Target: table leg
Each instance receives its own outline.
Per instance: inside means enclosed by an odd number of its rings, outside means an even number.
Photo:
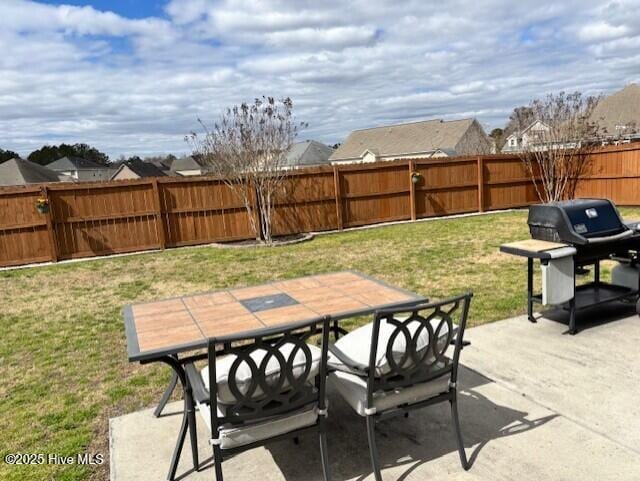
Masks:
[[[188,418],[186,404],[185,402],[185,408],[181,425],[179,432],[178,439],[173,452],[167,477],[167,481],[174,481],[179,461],[181,455],[185,440],[188,427]]]
[[[172,376],[168,386],[163,394],[161,399],[159,403],[154,412],[154,417],[160,417],[161,414],[169,399],[171,395],[175,389],[178,381],[178,377],[172,369]]]
[[[183,417],[177,441],[173,453],[167,478],[170,481],[174,480],[186,436],[187,428],[190,432],[190,438],[192,447],[193,467],[195,471],[199,470],[195,413],[192,391],[182,364],[174,357],[170,356],[166,356],[158,360],[167,364],[172,368],[180,383],[183,389],[184,397],[184,408]]]
[[[576,288],[576,280],[575,265],[574,268],[573,282],[574,292],[574,297],[570,300],[569,305],[570,314],[569,323],[569,334],[574,336],[577,332],[576,325],[576,293],[577,295]],[[597,274],[599,278],[599,263],[598,265]]]
[[[193,465],[194,471],[199,471],[198,449],[197,440],[197,429],[195,412],[195,408],[191,386],[187,377],[187,388],[185,391],[185,405],[187,409],[187,417],[190,435],[190,439],[192,454]]]
[[[533,275],[534,261],[532,258],[528,258],[527,267],[527,310],[528,320],[533,323],[537,322],[533,315]]]
[[[569,334],[574,335],[577,333],[576,326],[575,328],[576,321],[575,316],[576,318],[576,309],[575,298],[574,298],[570,300],[569,305],[570,316],[569,323]]]

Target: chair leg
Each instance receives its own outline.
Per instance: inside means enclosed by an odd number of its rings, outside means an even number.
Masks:
[[[213,449],[214,457],[213,455],[215,473],[215,477],[216,481],[223,481],[222,466],[222,453],[220,447],[214,445]]]
[[[326,427],[321,419],[320,424],[320,435],[319,433],[320,441],[320,450],[322,466],[323,473],[323,477],[324,481],[330,481],[331,477],[329,467],[328,453],[327,440]]]
[[[456,438],[460,460],[463,468],[466,472],[470,467],[467,460],[464,444],[461,432],[459,419],[457,405],[457,397],[455,391],[453,397],[450,401],[452,417],[455,430]]]
[[[372,466],[375,478],[376,481],[382,481],[381,472],[380,473],[378,454],[375,438],[375,420],[373,416],[366,416],[367,431],[370,454]]]

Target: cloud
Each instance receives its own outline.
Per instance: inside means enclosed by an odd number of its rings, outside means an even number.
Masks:
[[[369,27],[363,27],[349,26],[347,27],[323,28],[304,28],[293,30],[271,32],[265,35],[265,39],[268,44],[277,48],[283,48],[298,49],[302,47],[337,49],[349,47],[370,45],[376,39],[376,32],[375,28]]]
[[[579,35],[581,39],[589,42],[593,41],[608,40],[616,38],[623,37],[629,33],[629,28],[624,25],[619,25],[615,26],[605,22],[600,21],[600,22],[591,23],[584,26],[579,30]]]
[[[578,89],[590,94],[611,91],[640,78],[640,0],[568,0],[563,2],[488,0],[482,3],[469,0],[436,1],[408,0],[401,4],[379,0],[353,0],[347,6],[339,0],[167,0],[161,16],[133,18],[87,6],[53,5],[24,0],[2,0],[0,14],[5,21],[0,40],[0,147],[26,153],[46,142],[90,142],[113,156],[188,151],[182,137],[197,126],[197,118],[212,122],[224,107],[265,94],[293,97],[297,116],[311,125],[303,135],[331,143],[342,141],[352,129],[424,118],[476,117],[488,128],[503,125],[512,108],[553,91]]]

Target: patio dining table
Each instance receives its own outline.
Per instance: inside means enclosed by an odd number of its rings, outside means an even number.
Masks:
[[[123,310],[129,361],[142,363],[161,362],[168,364],[174,371],[172,381],[165,392],[156,413],[161,410],[179,380],[182,388],[185,404],[181,426],[169,469],[168,480],[174,480],[187,431],[190,435],[194,471],[199,467],[197,447],[195,412],[191,387],[187,380],[180,355],[187,352],[206,349],[211,340],[217,341],[239,335],[249,336],[277,327],[282,327],[329,316],[333,322],[333,329],[336,335],[341,331],[338,322],[344,319],[373,313],[377,310],[426,301],[424,297],[355,271],[343,271],[272,282],[255,286],[221,290],[125,306]]]

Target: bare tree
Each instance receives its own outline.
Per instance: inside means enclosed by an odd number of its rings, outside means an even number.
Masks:
[[[536,129],[522,145],[518,154],[526,166],[541,201],[548,202],[574,198],[578,181],[586,172],[589,160],[589,154],[598,144],[598,123],[591,120],[592,113],[600,98],[591,96],[587,97],[578,92],[568,94],[561,92],[556,95],[550,94],[544,98],[532,101],[528,107],[514,110],[513,123],[522,129],[525,122],[538,121],[542,123],[541,128]]]
[[[205,133],[201,136],[193,132],[186,140],[192,145],[194,154],[210,167],[212,173],[222,178],[225,183],[242,201],[247,211],[251,226],[258,240],[262,239],[266,243],[272,243],[272,222],[273,204],[279,188],[287,175],[288,167],[286,162],[288,152],[300,129],[307,126],[303,123],[295,123],[293,116],[293,102],[289,97],[278,101],[272,97],[263,97],[251,103],[243,103],[227,109],[210,129],[199,119]]]

